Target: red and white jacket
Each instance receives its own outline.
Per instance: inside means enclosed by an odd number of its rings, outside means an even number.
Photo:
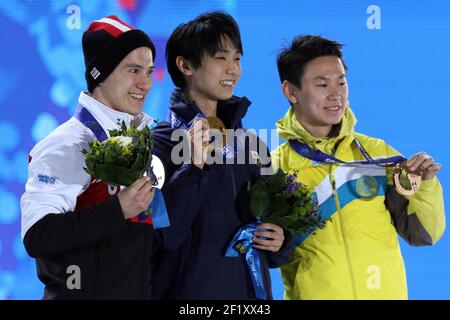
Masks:
[[[108,197],[119,192],[118,187],[110,186],[102,182],[92,183],[91,177],[83,168],[86,162],[81,150],[89,149],[88,142],[96,139],[92,131],[81,123],[73,117],[58,127],[48,136],[37,144],[31,151],[26,191],[21,198],[22,220],[22,238],[32,225],[49,213],[63,213],[73,211],[77,208],[84,208],[103,201]],[[140,127],[151,124],[153,119],[143,112],[136,117],[126,113],[116,111],[106,106],[82,91],[79,98],[79,103],[88,109],[109,136],[109,130],[119,128],[117,122],[123,120],[127,123],[138,121]]]

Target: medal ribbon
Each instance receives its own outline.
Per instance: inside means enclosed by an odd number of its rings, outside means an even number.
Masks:
[[[319,150],[313,149],[306,144],[299,142],[295,140],[289,140],[290,146],[300,155],[306,158],[317,162],[326,163],[349,165],[353,164],[368,165],[376,165],[386,167],[392,167],[403,161],[408,160],[401,156],[397,156],[381,159],[372,159],[368,153],[365,149],[355,137],[354,141],[366,160],[344,161],[338,159],[331,155],[324,153]]]
[[[227,249],[225,256],[230,257],[236,257],[240,254],[245,255],[246,262],[249,270],[255,292],[257,299],[265,300],[267,297],[262,278],[261,264],[258,250],[252,247],[253,242],[252,239],[254,237],[253,232],[257,229],[255,228],[263,222],[258,221],[241,227],[235,235]]]

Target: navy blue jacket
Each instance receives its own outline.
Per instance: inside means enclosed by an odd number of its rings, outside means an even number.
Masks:
[[[154,269],[152,277],[152,298],[157,299],[256,299],[253,286],[244,256],[226,257],[225,252],[231,240],[240,227],[256,220],[250,212],[249,197],[247,190],[248,181],[258,178],[261,167],[250,163],[244,164],[206,164],[202,170],[192,164],[173,166],[168,170],[171,177],[165,184],[163,191],[172,227],[158,230],[156,234],[157,249],[154,254]],[[239,128],[250,104],[246,98],[233,97],[229,100],[218,102],[218,116],[225,124],[226,128]],[[263,279],[268,299],[272,299],[269,267],[277,267],[286,262],[294,247],[292,239],[285,234],[285,241],[280,251],[276,253],[260,251]],[[187,122],[191,121],[200,111],[194,101],[186,101],[179,90],[175,90],[171,98],[170,110]],[[167,160],[170,156],[166,154],[161,156]]]

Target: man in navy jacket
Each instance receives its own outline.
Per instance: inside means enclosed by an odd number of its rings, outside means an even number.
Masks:
[[[256,156],[254,150],[250,150],[251,143],[245,143],[246,137],[251,139],[252,135],[242,129],[242,121],[250,104],[249,100],[232,95],[241,74],[240,58],[243,52],[238,25],[231,16],[217,11],[199,16],[186,24],[179,25],[169,38],[166,48],[166,59],[169,73],[176,87],[170,100],[170,112],[173,129],[182,129],[191,151],[182,163],[173,164],[173,174],[163,189],[172,227],[157,231],[157,248],[153,261],[155,265],[152,283],[152,297],[156,299],[251,299],[262,298],[256,292],[245,256],[230,257],[225,254],[231,241],[240,228],[256,220],[250,210],[250,200],[247,190],[248,183],[260,177],[262,167],[258,161],[249,161]],[[260,273],[265,291],[263,298],[272,299],[269,267],[278,267],[288,259],[293,247],[292,239],[284,234],[283,229],[277,225],[264,223],[258,226],[254,234],[253,244],[261,263]],[[210,140],[210,118],[222,121],[226,129],[238,130],[236,148],[216,149],[216,153],[224,152],[223,158],[234,160],[242,153],[246,155],[244,163],[234,161],[208,162],[208,144],[194,142]],[[268,149],[263,147],[263,154],[257,154],[256,158],[268,158]],[[173,163],[177,152],[171,153]],[[253,136],[259,146],[262,142]]]

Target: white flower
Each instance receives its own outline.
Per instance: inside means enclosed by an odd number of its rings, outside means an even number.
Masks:
[[[118,136],[117,136],[109,138],[113,141],[115,141],[120,144],[121,147],[123,148],[127,146],[132,143],[133,139],[132,137]]]

